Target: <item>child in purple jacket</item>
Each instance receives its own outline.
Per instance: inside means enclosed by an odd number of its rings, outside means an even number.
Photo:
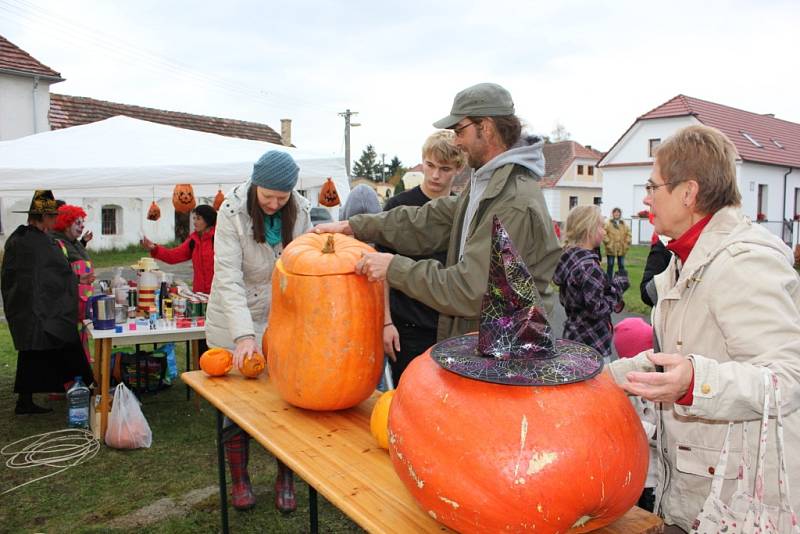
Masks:
[[[624,305],[623,293],[630,285],[625,271],[619,271],[610,282],[600,265],[600,258],[594,250],[603,240],[605,234],[603,218],[598,206],[579,206],[572,209],[567,217],[564,251],[556,268],[553,282],[559,286],[559,299],[565,310],[567,318],[564,327],[563,338],[580,342],[592,347],[605,357],[611,357],[613,330],[611,320],[611,313],[621,311]]]

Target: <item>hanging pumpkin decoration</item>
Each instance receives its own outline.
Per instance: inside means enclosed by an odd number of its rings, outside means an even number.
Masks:
[[[389,411],[395,390],[390,390],[383,393],[376,402],[373,408],[370,419],[370,430],[378,445],[383,449],[389,449],[388,428],[388,421]]]
[[[647,437],[627,396],[608,373],[601,373],[604,359],[594,349],[572,341],[554,339],[532,277],[495,216],[488,287],[482,302],[479,332],[444,340],[413,360],[404,373],[389,408],[389,451],[396,473],[424,511],[453,530],[461,532],[502,532],[527,530],[538,533],[580,533],[598,529],[615,521],[636,504],[646,480],[649,456]]]
[[[383,367],[382,327],[383,321],[383,283],[368,282],[367,277],[354,274],[354,266],[364,252],[374,252],[371,247],[343,234],[318,234],[308,233],[298,237],[289,244],[276,264],[272,279],[272,299],[268,330],[263,337],[270,377],[282,398],[293,405],[311,410],[335,410],[349,408],[368,398],[374,390]],[[327,305],[320,307],[320,298],[324,298]]]
[[[196,206],[196,202],[192,186],[189,184],[179,184],[175,186],[173,193],[173,205],[177,213],[190,213]]]
[[[222,376],[227,374],[231,369],[233,365],[233,356],[231,352],[223,348],[211,348],[202,354],[199,361],[200,368],[210,376]]]
[[[161,213],[160,208],[156,202],[152,201],[147,213],[147,219],[151,221],[156,221],[160,219]]]
[[[221,206],[225,199],[225,196],[221,189],[218,189],[218,191],[215,196],[212,205],[215,211],[219,211],[220,206]]]
[[[253,354],[242,359],[242,364],[238,367],[241,374],[247,378],[257,378],[266,368],[266,359],[260,353],[253,353]]]
[[[340,205],[340,199],[333,180],[329,177],[321,188],[318,201],[320,205],[327,207],[334,207]]]

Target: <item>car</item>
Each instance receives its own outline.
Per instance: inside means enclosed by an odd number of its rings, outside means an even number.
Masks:
[[[312,207],[310,211],[310,215],[312,224],[315,225],[322,223],[331,222],[333,221],[332,217],[330,213],[327,208],[321,207]]]

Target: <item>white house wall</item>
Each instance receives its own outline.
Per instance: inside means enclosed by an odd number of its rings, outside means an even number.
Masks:
[[[623,218],[627,218],[647,208],[640,200],[644,197],[643,189],[652,171],[652,165],[644,165],[628,167],[603,167],[602,211],[605,217],[609,217],[613,209],[619,207],[622,211]]]
[[[656,119],[649,119],[638,122],[608,157],[603,161],[604,165],[611,164],[648,162],[653,160],[649,155],[649,139],[656,139],[664,140],[681,128],[700,123],[693,117],[686,116]]]
[[[0,128],[0,141],[4,141],[14,139],[35,133],[50,130],[48,120],[48,112],[50,103],[49,90],[49,82],[40,81],[34,96],[34,79],[22,76],[0,74]],[[34,122],[34,109],[36,117]]]

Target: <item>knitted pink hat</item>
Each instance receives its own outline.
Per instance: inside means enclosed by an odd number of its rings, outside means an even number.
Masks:
[[[615,325],[614,332],[613,343],[620,358],[627,358],[632,357],[646,350],[653,348],[653,331],[652,326],[640,318],[626,318]]]

